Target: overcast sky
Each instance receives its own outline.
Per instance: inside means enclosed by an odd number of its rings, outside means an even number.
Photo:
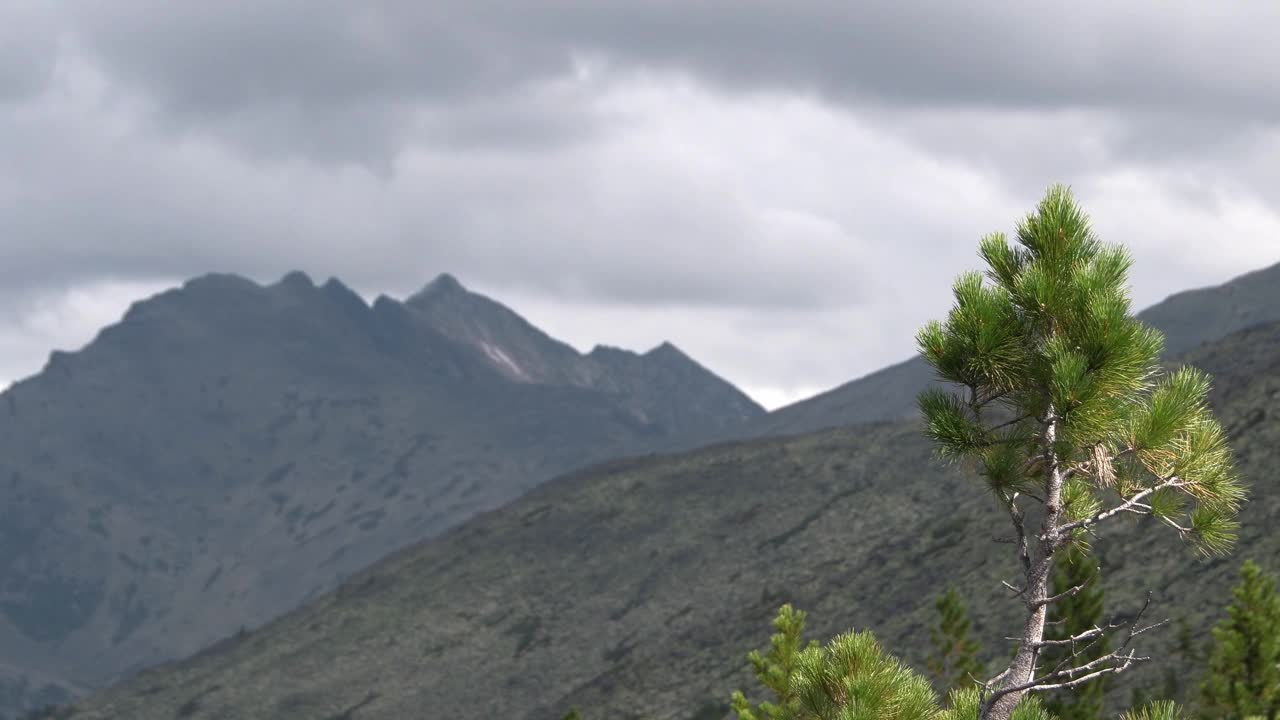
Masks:
[[[207,271],[234,271],[266,283],[297,267],[320,281],[334,274],[364,294],[405,297],[445,270],[585,351],[598,342],[641,350],[668,339],[772,408],[910,356],[916,326],[947,311],[951,277],[977,265],[976,241],[990,231],[1009,231],[1053,181],[1071,184],[1102,239],[1126,243],[1137,257],[1133,295],[1141,307],[1187,287],[1215,284],[1280,259],[1280,4],[1187,1],[1041,3],[658,0],[554,2],[531,0],[221,0],[217,2],[8,0],[0,1],[0,382],[37,372],[51,349],[76,349],[137,299]]]

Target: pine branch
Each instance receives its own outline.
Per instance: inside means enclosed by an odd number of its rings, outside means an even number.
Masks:
[[[1141,621],[1152,601],[1149,592],[1146,601],[1128,626],[1128,630],[1119,646],[1114,650],[1094,660],[1078,664],[1068,664],[1088,650],[1093,644],[1076,650],[1054,670],[1028,681],[994,689],[999,677],[982,684],[985,693],[989,693],[983,702],[988,708],[1002,697],[1017,693],[1040,692],[1073,688],[1105,675],[1118,674],[1128,669],[1133,663],[1151,660],[1150,656],[1140,656],[1128,648],[1133,639],[1144,633],[1167,624],[1169,619],[1140,627]],[[1104,628],[1097,627],[1063,640],[1040,640],[1035,646],[1040,647],[1065,645],[1087,639],[1100,640],[1105,634]],[[1118,628],[1124,625],[1112,623],[1108,628]]]
[[[1048,605],[1076,595],[1091,583],[1091,581],[1076,585],[1061,593],[1051,596],[1032,599],[1031,603],[1033,607],[1038,607]]]
[[[1075,530],[1088,528],[1123,512],[1132,512],[1136,510],[1140,513],[1146,514],[1142,511],[1136,509],[1142,500],[1161,489],[1186,487],[1192,483],[1182,481],[1176,476],[1172,476],[1157,484],[1138,492],[1122,503],[1107,510],[1099,512],[1089,517],[1058,526],[1053,530],[1062,537]]]

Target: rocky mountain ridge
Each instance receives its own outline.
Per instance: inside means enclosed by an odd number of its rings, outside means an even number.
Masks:
[[[512,312],[447,280],[433,282],[431,294],[446,288],[457,307],[427,303],[422,294],[405,303],[383,296],[370,303],[335,279],[318,286],[302,273],[292,273],[267,287],[234,275],[209,274],[138,303],[78,352],[54,352],[43,371],[0,394],[0,713],[85,691],[133,669],[194,652],[244,626],[253,627],[331,588],[347,575],[407,544],[429,538],[478,513],[498,507],[552,476],[594,461],[654,451],[764,413],[751,399],[674,349],[659,348],[643,356],[619,351],[611,362],[559,351]],[[524,358],[529,347],[542,353],[544,375],[515,379],[500,357]],[[487,348],[456,334],[460,324],[488,342]],[[583,366],[596,371],[590,382],[569,382]]]
[[[978,481],[958,467],[940,464],[915,420],[864,424],[800,436],[731,443],[675,455],[614,461],[558,478],[429,542],[405,549],[350,578],[338,589],[277,621],[181,662],[154,668],[81,704],[66,718],[80,720],[346,717],[389,720],[425,715],[469,719],[556,720],[575,705],[588,717],[658,720],[721,720],[733,688],[754,689],[745,654],[767,643],[771,616],[784,601],[810,612],[810,636],[824,639],[849,628],[870,629],[894,652],[923,668],[936,596],[952,584],[970,601],[976,637],[992,665],[1008,652],[1003,639],[1020,619],[1020,607],[999,585],[1018,571],[1010,546],[992,541],[992,523],[1001,518]],[[1115,523],[1090,542],[1099,554],[1109,613],[1131,612],[1153,591],[1152,617],[1183,621],[1206,633],[1228,598],[1240,561],[1250,557],[1275,572],[1280,551],[1280,488],[1272,471],[1280,455],[1280,327],[1280,321],[1242,331],[1180,356],[1174,363],[1199,366],[1215,377],[1212,399],[1251,491],[1236,553],[1224,558],[1201,559],[1155,521]],[[1123,705],[1134,687],[1160,685],[1169,670],[1194,690],[1194,666],[1174,651],[1176,631],[1143,634],[1139,650],[1158,659],[1118,677],[1109,697]]]

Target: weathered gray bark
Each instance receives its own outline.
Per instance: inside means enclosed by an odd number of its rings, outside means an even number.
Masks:
[[[1057,422],[1051,405],[1045,423],[1042,443],[1045,463],[1044,507],[1040,525],[1030,556],[1025,553],[1026,538],[1022,537],[1025,581],[1023,596],[1027,611],[1019,649],[995,688],[995,693],[982,705],[981,720],[1007,720],[1027,690],[1017,690],[1002,695],[999,691],[1027,684],[1034,678],[1040,647],[1043,640],[1049,595],[1049,582],[1055,555],[1062,543],[1058,526],[1062,513],[1062,493],[1064,475],[1061,463],[1054,450],[1057,434]],[[1021,537],[1022,516],[1011,500],[1011,512]]]

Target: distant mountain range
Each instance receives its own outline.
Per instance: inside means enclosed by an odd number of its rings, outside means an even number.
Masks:
[[[880,370],[813,397],[776,410],[721,435],[723,439],[774,436],[803,433],[855,423],[899,419],[916,414],[915,400],[919,392],[934,382],[933,374],[926,362],[916,357]],[[1138,318],[1164,332],[1166,339],[1166,355],[1171,357],[1248,327],[1280,319],[1280,264],[1238,277],[1223,285],[1178,293],[1138,314]]]
[[[796,437],[726,444],[684,454],[617,461],[553,480],[495,512],[478,517],[432,541],[404,550],[349,579],[339,589],[255,632],[228,640],[188,660],[155,668],[82,704],[69,720],[110,720],[350,718],[364,720],[445,717],[460,720],[556,720],[574,705],[588,718],[718,720],[728,716],[727,699],[734,688],[755,690],[744,655],[768,642],[770,618],[784,601],[809,611],[811,636],[822,639],[849,628],[872,629],[887,646],[922,668],[937,595],[954,584],[968,600],[986,659],[1008,658],[1004,638],[1019,621],[1019,606],[999,585],[1018,571],[1010,546],[991,540],[998,512],[982,488],[959,468],[939,465],[915,420],[865,424]],[[1148,590],[1155,592],[1151,618],[1187,620],[1197,632],[1206,632],[1227,602],[1241,560],[1251,557],[1275,572],[1280,554],[1280,489],[1273,469],[1280,463],[1280,321],[1221,338],[1177,359],[1203,368],[1216,377],[1212,399],[1252,491],[1234,556],[1201,561],[1158,522],[1120,523],[1096,540],[1109,612],[1132,612]],[[1113,705],[1126,703],[1134,686],[1155,686],[1171,670],[1184,691],[1195,690],[1193,667],[1173,649],[1179,636],[1173,627],[1139,637],[1138,650],[1158,660],[1117,677],[1109,696]]]
[[[924,364],[909,360],[772,414],[667,343],[643,354],[598,347],[585,355],[549,337],[510,310],[443,275],[402,303],[382,296],[370,305],[335,279],[319,287],[297,272],[267,288],[231,275],[209,275],[142,302],[78,353],[54,353],[46,369],[0,396],[0,713],[85,692],[146,665],[182,656],[311,601],[307,609],[179,668],[180,683],[129,684],[108,697],[142,713],[142,695],[158,708],[230,707],[228,717],[307,717],[321,705],[337,717],[367,689],[384,698],[353,717],[372,717],[417,692],[458,710],[477,697],[502,716],[505,697],[527,698],[529,719],[548,717],[565,698],[614,707],[635,674],[649,704],[687,700],[694,689],[643,685],[683,666],[671,648],[717,673],[733,671],[738,645],[767,636],[767,614],[788,591],[828,614],[817,629],[881,622],[883,607],[862,596],[860,574],[919,590],[945,575],[943,566],[903,566],[938,538],[960,541],[961,530],[918,527],[899,508],[930,512],[962,486],[932,468],[913,423],[885,423],[914,414],[914,395],[931,381]],[[1235,330],[1280,318],[1280,265],[1215,288],[1179,294],[1141,314],[1169,334],[1171,351],[1218,342]],[[389,554],[468,520],[468,524],[362,575],[379,585],[412,557],[414,575],[389,583],[388,622],[406,623],[389,643],[417,643],[423,662],[402,658],[404,676],[361,648],[383,629],[377,607],[350,604],[368,579],[326,596],[341,579]],[[566,478],[502,508],[556,474],[613,458],[867,422],[852,429],[788,440],[756,440],[677,457],[629,460]],[[331,607],[347,608],[318,621],[311,640],[279,630]],[[895,639],[922,616],[908,613],[877,627]],[[441,668],[489,668],[498,687]],[[801,537],[827,564],[810,568],[794,548]],[[769,499],[786,490],[805,497],[778,513]],[[510,662],[491,659],[502,638],[517,638]],[[882,520],[916,528],[909,540],[878,527]],[[703,581],[717,598],[698,611]],[[819,587],[843,594],[841,604],[815,595]],[[290,682],[273,673],[287,667],[302,675]],[[665,595],[685,591],[690,610]],[[901,605],[904,597],[880,587],[875,591]],[[226,698],[232,677],[243,698]],[[205,697],[178,697],[197,685]],[[194,709],[181,717],[221,717]]]
[[[54,352],[43,371],[0,394],[0,714],[84,692],[130,670],[193,652],[245,626],[253,627],[331,589],[345,576],[408,544],[431,537],[476,514],[498,507],[550,477],[589,463],[668,448],[765,414],[756,403],[667,343],[643,354],[600,347],[585,356],[544,334],[508,309],[443,275],[404,303],[381,296],[370,305],[336,279],[319,286],[299,272],[266,287],[233,275],[207,275],[139,303],[78,353]]]

